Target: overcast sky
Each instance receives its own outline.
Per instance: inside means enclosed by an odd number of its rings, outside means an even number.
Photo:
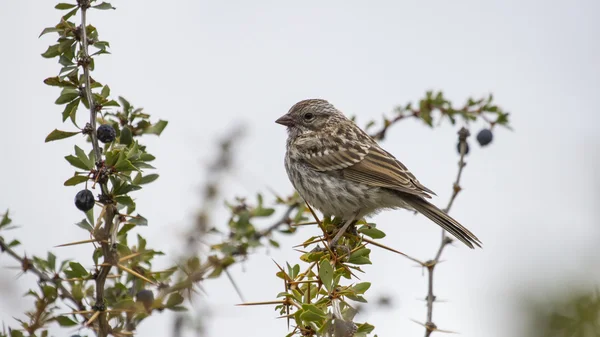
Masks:
[[[600,3],[596,1],[326,1],[145,1],[114,1],[117,11],[91,11],[89,21],[111,45],[112,54],[98,57],[94,77],[157,118],[170,120],[161,139],[143,139],[157,158],[160,179],[137,194],[138,210],[150,220],[150,226],[141,230],[152,246],[171,254],[192,220],[200,197],[205,162],[213,156],[216,140],[237,124],[245,123],[247,132],[236,159],[237,166],[234,177],[226,181],[225,197],[252,196],[270,186],[282,195],[292,191],[283,167],[286,130],[272,122],[301,98],[326,98],[347,114],[356,114],[360,124],[392,111],[394,106],[421,98],[427,89],[440,89],[459,104],[469,97],[493,92],[498,103],[510,112],[514,132],[499,128],[490,147],[482,150],[472,142],[462,184],[464,188],[451,213],[480,237],[486,246],[474,252],[458,245],[446,252],[435,278],[436,295],[451,302],[436,305],[433,319],[439,327],[461,332],[463,336],[516,336],[523,321],[513,295],[525,292],[537,296],[578,283],[594,283],[600,280],[598,253],[598,169],[600,69]],[[51,0],[0,1],[2,132],[0,136],[0,212],[9,207],[20,229],[3,235],[21,239],[28,254],[44,254],[49,248],[63,258],[83,258],[91,253],[90,247],[51,249],[57,244],[86,238],[84,232],[72,225],[83,217],[72,203],[78,188],[61,185],[74,171],[62,157],[71,153],[75,139],[45,144],[44,137],[55,128],[72,130],[70,125],[61,125],[61,107],[53,105],[59,90],[45,86],[41,80],[56,74],[60,65],[40,57],[54,37],[36,38],[44,27],[56,25],[60,17]],[[426,277],[409,262],[385,251],[375,250],[363,281],[374,282],[366,297],[388,294],[394,298],[395,309],[359,316],[375,325],[379,336],[421,336],[423,328],[410,321],[425,318]],[[445,125],[433,131],[415,120],[396,125],[382,145],[406,164],[425,185],[437,192],[436,205],[446,205],[456,171],[456,126]],[[244,335],[261,325],[265,336],[285,336],[285,324],[271,308],[234,308],[239,299],[225,278],[204,283],[207,296],[200,299],[212,310],[208,327],[212,336]],[[299,261],[291,247],[317,232],[304,228],[292,239],[284,239],[281,250],[260,251],[231,271],[249,301],[272,300],[281,287],[272,258],[281,263]],[[399,211],[383,213],[374,219],[389,234],[382,242],[421,259],[432,258],[438,245],[439,228],[421,216]],[[0,282],[8,291],[0,302],[0,318],[13,326],[32,301],[19,299],[33,279],[29,274],[15,281],[13,270],[3,269]],[[139,326],[140,336],[167,336],[171,328],[171,315],[166,313]],[[215,225],[224,227],[227,214],[223,206],[216,211]],[[0,254],[0,267],[15,266],[15,262]],[[471,125],[474,134],[482,125]]]

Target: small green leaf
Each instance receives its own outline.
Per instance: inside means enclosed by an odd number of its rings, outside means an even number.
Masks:
[[[59,325],[61,326],[65,326],[65,327],[78,325],[78,323],[72,320],[66,316],[61,316],[58,316],[55,318]]]
[[[79,175],[75,175],[64,182],[64,186],[74,186],[87,181],[90,178],[87,176]]]
[[[111,4],[106,2],[103,2],[97,5],[91,7],[93,8],[103,10],[116,9]]]
[[[169,297],[166,304],[165,303],[165,307],[170,308],[171,308],[180,304],[183,303],[184,299],[179,293],[174,293],[169,296]]]
[[[74,4],[62,3],[58,3],[55,7],[55,9],[62,10],[70,9],[75,7],[78,6]]]
[[[124,160],[119,160],[114,167],[115,171],[120,172],[130,172],[138,169],[128,160],[126,159],[122,159]]]
[[[92,160],[87,156],[83,150],[76,145],[74,147],[77,158],[87,167],[87,170],[91,170],[94,166],[94,164]]]
[[[48,142],[56,140],[68,138],[81,133],[80,131],[74,132],[63,131],[56,129],[55,129],[46,137],[45,142]]]
[[[79,222],[75,224],[77,226],[87,231],[91,232],[93,231],[93,227],[90,224],[86,219],[84,219]]]
[[[38,37],[38,38],[48,33],[55,32],[59,32],[60,30],[60,29],[53,27],[48,27],[44,29]]]
[[[89,169],[81,160],[74,156],[70,155],[69,155],[64,158],[71,164],[71,165],[77,168],[88,171]]]
[[[17,246],[21,244],[20,241],[19,241],[15,239],[16,240],[13,240],[9,243],[6,245],[10,248],[16,247]]]
[[[83,277],[88,275],[88,273],[86,269],[80,264],[76,262],[69,262],[69,265],[73,273],[71,274],[76,275],[73,277]]]
[[[305,311],[300,314],[300,319],[307,322],[318,322],[324,319],[324,318],[315,313],[311,311]]]
[[[121,129],[119,143],[122,144],[126,145],[130,145],[132,143],[133,139],[132,133],[131,129],[127,126],[125,126]]]
[[[101,96],[104,98],[107,98],[110,94],[110,89],[108,85],[105,85],[102,90],[101,92]]]
[[[372,332],[373,331],[375,327],[372,325],[366,322],[362,324],[357,324],[358,328],[356,332],[356,334],[363,333],[367,334]]]
[[[361,233],[362,233],[374,239],[380,239],[386,236],[386,234],[378,229],[373,227],[370,228],[366,226],[364,226],[357,231]]]
[[[55,102],[55,104],[60,105],[68,103],[79,97],[79,94],[77,93],[66,93],[59,96],[59,97]]]
[[[267,217],[271,215],[275,212],[275,209],[271,208],[261,208],[259,209],[255,209],[253,214],[258,217]]]
[[[370,282],[361,282],[363,283],[359,283],[353,286],[352,289],[358,294],[363,294],[370,288],[371,284]]]
[[[24,337],[24,335],[21,331],[17,330],[11,330],[10,333],[10,337]]]
[[[147,226],[148,224],[148,223],[147,219],[139,214],[136,216],[131,218],[127,223],[134,224],[138,226]]]
[[[151,134],[160,135],[168,123],[167,121],[159,120],[159,121],[151,126],[145,130],[145,133]]]
[[[141,185],[150,183],[158,179],[159,175],[157,174],[148,174],[148,175],[141,177],[140,181],[135,184]]]
[[[55,45],[49,46],[47,50],[43,53],[41,55],[42,57],[47,58],[52,58],[57,56],[60,54],[59,51],[59,45],[57,44]]]
[[[68,21],[68,19],[72,16],[76,14],[79,9],[78,7],[76,8],[75,8],[63,16],[62,19],[64,21]]]
[[[8,210],[3,214],[2,219],[0,222],[0,228],[4,227],[8,225],[12,222],[12,220],[9,216],[9,212]]]
[[[320,264],[319,273],[319,277],[324,286],[330,294],[333,286],[333,282],[334,272],[329,260],[325,259],[323,259]]]
[[[72,122],[76,125],[75,121],[76,113],[78,107],[81,100],[81,98],[77,98],[65,106],[65,109],[63,110],[62,119],[63,123],[68,117],[71,117]]]
[[[274,247],[279,248],[280,246],[280,244],[278,242],[271,239],[269,239],[269,243]]]

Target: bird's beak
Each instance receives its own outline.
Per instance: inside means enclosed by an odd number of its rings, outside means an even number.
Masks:
[[[275,121],[277,123],[281,125],[287,126],[289,127],[293,125],[294,121],[292,117],[290,115],[286,114],[285,114]]]

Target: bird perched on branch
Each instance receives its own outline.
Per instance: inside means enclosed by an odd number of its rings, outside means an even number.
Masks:
[[[327,101],[322,99],[307,99],[299,102],[292,106],[288,113],[277,119],[276,123],[286,126],[288,133],[285,167],[290,180],[302,198],[325,215],[341,217],[346,222],[330,243],[335,244],[351,224],[363,217],[385,209],[395,209],[402,208],[416,211],[424,215],[469,247],[480,246],[481,242],[476,236],[447,214],[426,200],[436,194],[420,183],[406,167],[391,154],[379,146],[376,141]]]

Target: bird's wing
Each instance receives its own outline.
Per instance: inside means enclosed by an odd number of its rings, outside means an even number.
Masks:
[[[374,143],[349,146],[349,143],[331,146],[327,146],[312,139],[297,143],[298,152],[304,161],[317,171],[326,172],[335,172],[341,174],[343,178],[368,185],[387,188],[427,198],[435,193],[421,184],[409,170],[392,155]]]

